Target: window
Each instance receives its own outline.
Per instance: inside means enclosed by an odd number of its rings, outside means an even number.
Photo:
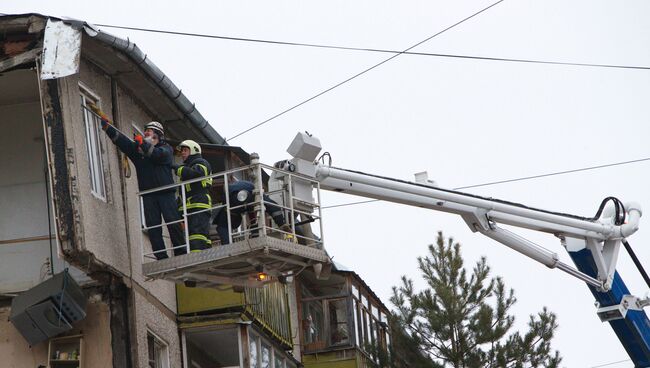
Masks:
[[[271,368],[271,350],[269,346],[263,343],[262,342],[261,349],[261,368]]]
[[[85,107],[90,103],[99,104],[99,99],[95,97],[86,89],[82,89],[81,96],[81,103],[84,108],[82,109],[85,132],[86,143],[91,185],[91,192],[100,199],[106,200],[106,193],[102,153],[103,149],[102,144],[102,133],[100,129],[100,119]]]
[[[283,356],[276,350],[275,352],[274,350],[274,368],[285,368]]]
[[[355,299],[353,299],[354,324],[356,333],[355,335],[357,340],[356,342],[358,346],[363,346],[364,343],[363,336],[362,322],[359,314],[359,310],[358,301]]]
[[[322,301],[317,300],[315,301],[305,302],[303,305],[303,330],[304,342],[307,344],[311,344],[310,348],[315,349],[321,349],[325,347],[323,339],[324,338],[323,334],[324,324],[323,308]]]
[[[167,345],[161,340],[151,333],[149,331],[147,334],[148,354],[149,368],[169,368],[169,364],[168,349]]]
[[[188,330],[184,330],[184,345],[188,368],[231,368],[240,366],[240,356],[239,327],[225,326],[204,327]]]
[[[276,349],[272,348],[270,342],[256,334],[251,332],[249,335],[249,346],[250,368],[285,368],[294,367],[285,353],[283,353]]]
[[[259,354],[258,353],[258,344],[259,338],[251,336],[250,341],[250,367],[253,368],[257,368],[259,367],[258,358]]]
[[[347,307],[347,299],[328,300],[329,314],[329,321],[330,327],[329,331],[330,335],[330,341],[331,345],[338,345],[350,343],[348,330]]]

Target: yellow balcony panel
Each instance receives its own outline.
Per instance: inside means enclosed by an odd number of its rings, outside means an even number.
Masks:
[[[235,308],[238,307],[244,307],[246,303],[244,293],[236,292],[231,289],[218,290],[210,288],[188,287],[178,283],[177,288],[177,292],[178,314],[180,315]]]

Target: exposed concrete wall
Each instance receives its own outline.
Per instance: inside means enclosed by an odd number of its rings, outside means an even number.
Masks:
[[[41,343],[31,348],[22,336],[13,326],[8,320],[10,312],[10,307],[0,309],[0,357],[2,357],[2,366],[8,368],[38,367],[40,365],[47,366],[47,343]]]
[[[136,350],[137,350],[136,367],[148,367],[147,331],[151,331],[154,335],[159,337],[168,347],[170,363],[170,367],[175,368],[181,368],[181,344],[179,334],[176,325],[176,321],[161,312],[159,308],[154,307],[144,296],[137,292],[133,294],[134,296],[134,307],[136,326],[136,338],[131,344],[137,344]]]
[[[94,94],[98,96],[101,107],[110,111],[111,106],[110,83],[108,79],[100,74],[91,70],[83,62],[80,74],[65,78],[61,82],[60,90],[68,147],[71,151],[68,160],[74,160],[75,165],[70,174],[73,178],[74,190],[78,204],[76,208],[80,216],[79,220],[83,230],[81,246],[93,254],[100,261],[111,266],[124,274],[129,274],[129,265],[128,252],[126,246],[126,237],[121,197],[116,189],[120,188],[118,161],[109,159],[116,156],[116,148],[101,131],[102,154],[106,191],[106,200],[99,199],[91,193],[91,182],[87,151],[86,138],[80,94],[80,80]]]
[[[168,308],[175,312],[176,306],[174,285],[165,281],[146,281],[141,273],[141,239],[137,180],[135,169],[129,162],[132,174],[130,178],[121,179],[122,171],[121,157],[118,149],[102,131],[100,136],[102,140],[104,170],[107,193],[106,201],[97,198],[91,192],[91,188],[83,117],[80,99],[80,84],[99,98],[100,106],[109,117],[117,122],[119,128],[127,135],[133,134],[132,122],[141,127],[152,119],[127,92],[117,87],[118,117],[112,117],[113,109],[110,77],[104,74],[101,70],[82,59],[79,74],[65,78],[61,84],[61,95],[68,143],[71,153],[69,159],[75,163],[71,167],[75,197],[78,202],[79,221],[82,225],[83,247],[102,263],[106,264],[145,288]],[[126,195],[122,196],[122,179],[125,183]],[[125,219],[125,205],[128,215]]]
[[[108,307],[104,302],[92,301],[87,306],[87,316],[81,323],[77,324],[75,329],[65,335],[83,334],[83,348],[81,354],[85,367],[102,368],[112,368],[112,354],[110,342],[109,316]],[[47,366],[48,342],[43,342],[31,348],[20,334],[8,320],[10,308],[0,308],[0,357],[2,357],[2,367],[11,368],[18,368]]]

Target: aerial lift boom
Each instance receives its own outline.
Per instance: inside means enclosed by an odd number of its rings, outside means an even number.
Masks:
[[[425,179],[418,182],[410,182],[334,167],[323,162],[305,160],[301,152],[310,152],[309,157],[321,149],[320,142],[309,134],[299,133],[288,150],[294,159],[278,162],[276,166],[317,181],[321,189],[345,193],[460,215],[473,232],[478,232],[507,246],[551,268],[557,268],[587,283],[596,300],[597,314],[603,322],[609,322],[637,368],[650,366],[650,321],[642,308],[649,304],[647,300],[632,296],[616,270],[618,253],[622,242],[637,231],[642,211],[639,204],[631,202],[624,205],[613,197],[603,201],[595,218],[588,218],[536,209],[521,204],[444,189]],[[560,261],[558,255],[509,230],[504,229],[500,225],[508,225],[552,234],[557,237],[568,252],[577,267],[573,267]],[[605,206],[610,199],[614,204],[614,210]]]

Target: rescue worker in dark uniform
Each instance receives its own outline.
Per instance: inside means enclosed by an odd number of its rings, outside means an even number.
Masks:
[[[174,183],[171,168],[173,160],[173,148],[164,141],[164,128],[159,122],[153,121],[145,125],[144,136],[136,134],[133,141],[110,124],[103,116],[100,125],[111,140],[133,163],[136,169],[139,190],[143,191],[156,188]],[[180,220],[176,207],[175,188],[170,189],[145,195],[142,197],[145,222],[146,227],[161,225],[161,215],[167,223]],[[158,260],[168,258],[162,234],[162,227],[156,227],[148,230],[149,237],[155,256]],[[174,247],[180,246],[184,244],[182,231],[180,223],[166,225]],[[174,248],[174,255],[185,254],[185,248]]]
[[[208,238],[211,213],[210,209],[212,205],[209,189],[212,184],[212,178],[207,178],[211,173],[211,167],[208,161],[201,157],[201,148],[199,144],[192,140],[185,140],[178,145],[183,161],[183,165],[173,165],[176,175],[183,181],[203,177],[207,177],[202,180],[191,183],[185,185],[186,200],[187,222],[190,245],[190,251],[200,251],[211,247],[211,240]],[[183,207],[181,206],[177,209],[181,215],[183,214]]]
[[[238,228],[241,224],[243,214],[250,213],[255,209],[253,204],[254,198],[253,190],[255,189],[253,182],[243,180],[232,183],[228,186],[231,223],[232,230]],[[286,232],[290,232],[291,228],[286,222],[282,208],[277,206],[277,202],[274,201],[265,194],[262,199],[264,199],[265,213],[271,216],[276,225]],[[217,230],[222,245],[229,244],[229,233],[227,211],[221,209],[213,221],[217,226]],[[232,207],[242,206],[237,208]]]

